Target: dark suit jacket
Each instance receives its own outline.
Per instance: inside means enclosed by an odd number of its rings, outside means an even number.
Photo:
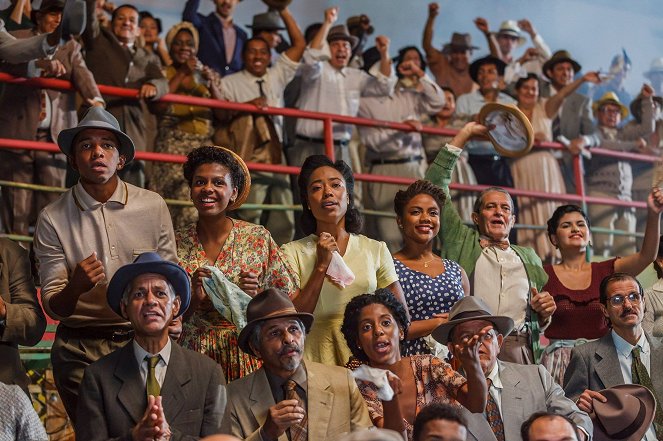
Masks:
[[[212,68],[224,76],[241,70],[243,66],[242,55],[242,49],[245,43],[248,38],[246,32],[234,24],[237,37],[232,59],[226,60],[226,51],[223,36],[222,25],[219,18],[214,12],[206,16],[201,15],[197,11],[201,0],[187,0],[183,14],[183,20],[193,23],[200,35],[200,45],[198,53],[198,57],[203,64]]]
[[[364,401],[353,378],[348,370],[337,366],[330,366],[308,361],[305,364],[307,373],[308,431],[308,439],[312,441],[335,440],[343,434],[373,426]],[[248,441],[261,441],[259,430],[265,422],[269,408],[275,403],[264,367],[249,375],[234,381],[228,385],[228,404],[220,431]],[[288,441],[287,434],[285,432],[278,441]]]
[[[600,339],[574,348],[571,355],[571,359],[564,378],[564,387],[566,395],[574,401],[587,389],[598,391],[625,383],[620,367],[619,360],[612,337],[612,331]],[[658,339],[645,333],[651,349],[649,370],[656,397],[663,397],[663,343]]]
[[[81,52],[81,45],[74,40],[70,40],[65,45],[57,48],[54,58],[62,63],[66,70],[66,74],[59,78],[64,80],[71,81],[76,90],[69,92],[65,91],[45,90],[51,100],[52,116],[50,130],[51,137],[55,141],[61,130],[76,126],[78,122],[76,110],[76,92],[79,92],[83,99],[91,99],[101,96],[93,75],[88,69]],[[39,116],[41,108],[41,89],[16,85],[7,84],[0,105],[0,137],[17,139],[34,140],[39,124]],[[13,65],[3,63],[1,70],[19,76],[27,76],[28,63]],[[19,30],[11,33],[18,38],[24,39],[36,35],[32,30]]]
[[[591,436],[593,432],[593,425],[588,415],[580,410],[573,402],[565,397],[562,389],[554,380],[542,365],[521,365],[498,361],[500,376],[503,386],[501,394],[501,411],[504,424],[506,441],[521,441],[520,428],[523,422],[533,413],[539,411],[546,411],[567,416]],[[487,441],[496,439],[483,413],[473,414],[463,407],[462,411],[468,423],[468,433],[467,440]]]
[[[87,64],[98,84],[137,89],[148,82],[157,88],[157,95],[152,99],[157,99],[168,93],[168,82],[161,70],[161,63],[157,54],[147,52],[143,47],[136,47],[133,54],[120,43],[110,30],[100,27],[95,14],[95,0],[86,0],[87,5],[87,25],[84,36]],[[146,120],[154,116],[145,113],[140,100],[133,98],[124,98],[104,96],[107,104],[107,110],[115,116],[124,132],[133,140],[137,150],[145,151],[148,141]]]
[[[7,313],[5,326],[0,326],[0,382],[8,384],[17,384],[27,391],[28,381],[25,370],[21,362],[17,345],[33,346],[38,343],[43,335],[46,325],[44,313],[38,301],[27,252],[16,243],[8,239],[0,238],[0,295],[6,304]]]
[[[101,440],[131,440],[131,430],[144,415],[147,404],[145,386],[141,378],[132,342],[87,367],[79,391],[76,428],[76,438],[88,441]],[[161,392],[165,416],[173,434],[172,440],[192,440],[218,432],[225,405],[225,381],[220,366],[208,357],[184,348],[173,342],[171,355]]]

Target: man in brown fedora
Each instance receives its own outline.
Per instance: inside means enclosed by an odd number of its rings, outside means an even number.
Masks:
[[[422,45],[426,55],[426,62],[440,87],[450,87],[457,96],[475,91],[477,86],[472,80],[469,73],[469,64],[472,53],[477,47],[472,45],[470,34],[453,32],[450,43],[445,44],[441,50],[434,47],[432,42],[433,38],[433,27],[440,8],[438,3],[433,2],[428,5],[428,17],[423,32]]]
[[[111,114],[100,107],[92,107],[76,127],[60,131],[57,144],[80,175],[80,181],[55,201],[43,209],[38,218],[34,238],[34,246],[41,282],[42,303],[47,314],[59,322],[51,354],[55,382],[68,414],[74,419],[79,385],[86,366],[123,345],[132,338],[131,328],[127,320],[114,313],[105,301],[108,281],[121,266],[132,262],[137,255],[149,251],[158,252],[164,259],[177,262],[175,240],[169,211],[164,201],[159,195],[124,182],[118,177],[118,172],[134,158],[134,145],[131,139],[120,130],[119,123]]]
[[[306,50],[298,74],[301,79],[301,89],[298,106],[302,110],[315,111],[356,117],[361,96],[385,96],[391,93],[397,80],[389,54],[389,38],[381,35],[376,38],[376,46],[380,54],[380,61],[371,75],[362,70],[347,66],[351,58],[352,50],[358,43],[358,38],[350,35],[345,25],[334,25],[338,18],[339,7],[331,7],[325,10],[324,22]],[[294,166],[301,166],[307,156],[315,154],[324,154],[323,122],[314,120],[298,119],[295,144],[287,152],[288,162]],[[354,129],[352,125],[335,123],[333,129],[335,159],[343,159],[348,164],[352,163],[348,146]]]
[[[648,429],[644,439],[648,441],[663,439],[663,410],[659,407],[663,396],[663,342],[645,332],[642,328],[645,306],[644,292],[638,280],[626,273],[615,273],[603,279],[599,289],[601,307],[613,330],[601,338],[573,348],[564,379],[564,387],[566,395],[577,402],[579,408],[589,413],[595,410],[597,401],[605,403],[604,389],[620,385],[639,384],[648,388],[656,396],[657,410],[653,425]]]
[[[457,302],[449,312],[449,321],[432,331],[432,337],[439,342],[448,346],[452,355],[460,360],[457,351],[464,339],[477,333],[487,327],[491,328],[484,336],[479,353],[481,366],[488,382],[489,395],[485,414],[464,412],[467,422],[468,435],[467,439],[481,441],[497,439],[505,441],[520,440],[521,425],[533,412],[540,411],[554,412],[570,417],[582,430],[584,436],[592,433],[592,426],[589,416],[583,412],[570,400],[565,397],[562,389],[553,379],[542,365],[521,365],[497,360],[505,335],[509,334],[514,326],[514,322],[510,317],[493,315],[482,300],[473,296],[468,296]]]
[[[247,305],[247,324],[240,333],[237,344],[243,351],[262,359],[263,365],[259,370],[229,384],[227,388],[228,402],[221,427],[221,433],[234,435],[243,440],[260,441],[290,440],[295,441],[313,440],[318,441],[332,440],[343,434],[372,426],[364,401],[349,371],[343,368],[302,360],[306,334],[314,323],[312,314],[298,312],[286,294],[279,290],[271,288],[256,295]]]

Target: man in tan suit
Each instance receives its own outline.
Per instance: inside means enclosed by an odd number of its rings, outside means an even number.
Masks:
[[[247,306],[247,324],[239,334],[238,345],[243,351],[262,359],[263,365],[261,369],[228,385],[228,402],[221,427],[221,433],[230,434],[244,440],[259,441],[320,441],[336,439],[342,434],[372,426],[364,401],[349,371],[337,366],[329,366],[302,360],[306,332],[310,330],[314,317],[307,313],[298,313],[286,294],[276,289],[271,288],[255,296]]]
[[[49,142],[55,142],[61,130],[75,126],[78,122],[76,111],[76,92],[80,93],[87,105],[103,106],[104,102],[92,74],[87,68],[81,52],[81,45],[74,40],[70,40],[58,48],[53,56],[20,64],[1,64],[2,71],[23,77],[55,77],[73,82],[74,91],[63,91],[40,89],[19,85],[7,84],[0,103],[0,138],[7,138]],[[66,155],[40,151],[1,149],[0,154],[0,179],[18,182],[31,183],[60,187],[64,186],[66,167]],[[34,223],[40,210],[59,197],[59,193],[35,192],[30,190],[3,187],[2,216],[7,232],[27,235],[29,226]],[[60,22],[65,4],[64,0],[43,0],[40,9],[31,11],[35,25],[33,29],[14,31],[12,35],[21,39],[53,32]],[[33,193],[36,200],[33,211]]]

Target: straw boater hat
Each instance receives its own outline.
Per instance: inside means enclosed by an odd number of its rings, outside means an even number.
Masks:
[[[515,20],[507,20],[502,22],[499,29],[496,33],[498,37],[502,35],[518,38],[518,46],[521,46],[526,43],[526,38],[523,36],[520,28]]]
[[[350,45],[353,50],[357,45],[359,41],[357,37],[350,35],[347,26],[342,24],[331,27],[327,37],[327,42],[330,43],[334,41],[340,40],[349,41]]]
[[[488,307],[480,298],[473,296],[467,296],[456,302],[449,312],[448,322],[436,328],[431,334],[434,339],[439,342],[446,345],[449,341],[450,337],[450,333],[455,326],[468,321],[477,320],[484,320],[493,323],[496,332],[505,336],[511,332],[514,326],[514,321],[510,317],[493,315]]]
[[[251,355],[255,355],[250,346],[249,341],[255,327],[262,322],[270,319],[291,317],[300,319],[304,325],[307,333],[310,329],[313,321],[313,315],[308,313],[301,313],[297,311],[287,294],[279,289],[270,288],[258,294],[248,303],[246,315],[247,323],[240,333],[238,339],[238,346],[245,352]]]
[[[613,104],[619,107],[621,115],[622,121],[628,117],[629,112],[626,106],[621,103],[618,97],[614,92],[608,91],[597,101],[592,104],[593,111],[596,113],[605,105],[609,104]]]
[[[548,70],[552,70],[556,64],[563,62],[569,62],[572,66],[575,74],[577,74],[582,68],[580,64],[572,58],[569,52],[565,50],[558,50],[543,64],[542,69],[545,76],[550,80],[550,77],[547,73]]]
[[[100,129],[107,130],[115,134],[119,143],[119,153],[125,157],[125,164],[133,160],[135,152],[135,147],[133,141],[125,133],[121,131],[117,119],[110,113],[101,107],[93,106],[88,110],[83,118],[76,127],[63,130],[59,133],[57,142],[60,149],[66,156],[72,156],[73,143],[77,135],[81,132],[87,129]]]
[[[112,310],[121,316],[121,309],[120,304],[126,288],[135,278],[143,274],[153,273],[163,275],[170,283],[173,287],[176,295],[180,297],[181,305],[176,317],[180,316],[187,310],[190,303],[191,292],[190,291],[190,280],[185,270],[180,266],[175,263],[164,260],[156,253],[152,252],[148,252],[139,255],[132,263],[122,266],[116,271],[108,285],[107,294],[107,301]]]
[[[442,51],[445,54],[449,54],[453,49],[468,50],[474,50],[479,48],[471,44],[471,35],[468,33],[460,33],[454,32],[451,37],[451,41],[443,46]]]
[[[594,412],[590,415],[592,420],[594,429],[593,436],[594,441],[640,441],[651,425],[655,417],[656,401],[653,395],[646,387],[632,384],[626,384],[599,391],[607,400],[605,403],[595,398],[592,401]]]
[[[175,37],[180,31],[184,30],[189,32],[192,34],[196,53],[199,48],[199,35],[198,31],[192,23],[184,21],[177,24],[172,27],[168,32],[165,38],[166,46],[170,49],[173,41]]]

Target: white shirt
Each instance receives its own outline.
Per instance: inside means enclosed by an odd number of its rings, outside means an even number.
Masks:
[[[641,361],[651,376],[650,361],[651,352],[650,351],[650,346],[643,331],[636,345],[632,345],[620,336],[613,330],[611,333],[613,341],[618,357],[621,371],[625,384],[633,384],[631,372],[631,368],[633,360],[632,351],[636,346],[640,348],[640,357]],[[653,423],[645,435],[642,441],[657,441],[656,435]]]
[[[533,59],[521,64],[518,62],[516,56],[505,68],[504,80],[506,84],[515,82],[520,78],[526,77],[528,73],[532,73],[537,74],[539,78],[543,78],[542,66],[552,55],[550,49],[539,33],[532,41],[532,42],[538,51],[538,56]]]
[[[235,73],[225,76],[221,80],[222,95],[225,100],[242,103],[255,99],[260,97],[260,88],[257,82],[259,80],[263,80],[262,87],[265,94],[268,106],[275,107],[284,107],[284,97],[283,95],[285,88],[295,76],[299,63],[290,60],[284,52],[266,72],[262,77],[257,77],[250,73],[245,69]],[[282,141],[282,134],[283,118],[280,114],[272,117],[278,136]]]
[[[499,373],[499,364],[496,360],[494,367],[486,378],[490,380],[492,383],[489,389],[490,394],[496,402],[501,415],[502,414],[501,401],[501,393],[503,386]]]
[[[146,386],[149,369],[147,358],[159,355],[160,359],[155,367],[155,376],[161,388],[163,385],[172,349],[172,344],[169,337],[166,345],[156,354],[152,354],[148,352],[137,343],[136,340],[131,340],[134,348],[134,354],[139,366],[139,370],[143,384]]]
[[[350,116],[356,116],[359,109],[360,96],[386,96],[392,92],[397,80],[393,67],[391,76],[387,77],[376,69],[371,71],[374,75],[370,75],[359,69],[348,67],[338,70],[329,63],[330,58],[328,45],[325,41],[322,49],[313,49],[308,46],[303,55],[303,62],[297,74],[301,77],[301,89],[297,107],[302,110],[313,111]],[[323,125],[322,121],[299,118],[297,122],[297,134],[313,138],[323,139]],[[334,140],[350,140],[353,126],[349,124],[341,124],[335,123],[333,126]]]

